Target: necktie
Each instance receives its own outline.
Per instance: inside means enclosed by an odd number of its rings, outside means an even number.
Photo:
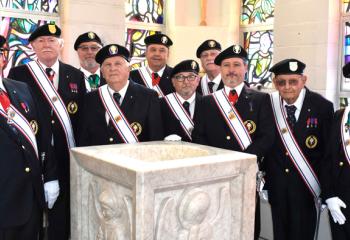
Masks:
[[[234,104],[235,106],[236,101],[237,103],[238,98],[238,94],[237,94],[236,90],[232,89],[229,93],[229,97],[228,95],[229,100],[233,106]]]
[[[45,70],[46,74],[51,82],[52,84],[53,82],[53,80],[55,72],[54,72],[52,68],[46,68]]]
[[[10,105],[10,100],[6,92],[1,89],[0,90],[0,103],[5,111],[7,112],[8,109]]]
[[[120,106],[120,102],[121,96],[119,93],[115,92],[114,94],[113,92],[113,97],[118,105],[119,106]]]
[[[100,78],[98,74],[93,74],[89,76],[88,79],[89,84],[92,89],[96,89],[99,85]]]
[[[190,103],[186,101],[183,102],[183,107],[184,107],[189,116],[191,116],[190,111]]]
[[[214,82],[208,82],[208,86],[211,94],[212,92],[213,94],[213,88],[215,84]]]
[[[297,108],[293,105],[288,106],[288,105],[285,106],[287,113],[287,121],[290,127],[293,129],[296,123],[296,121],[295,112]]]
[[[158,85],[160,81],[160,75],[159,77],[158,73],[154,72],[153,74],[152,72],[152,86]]]

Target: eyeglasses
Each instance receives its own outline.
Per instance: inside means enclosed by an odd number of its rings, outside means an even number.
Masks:
[[[197,77],[197,75],[190,75],[186,76],[182,75],[177,75],[173,77],[175,78],[174,79],[179,82],[183,82],[187,79],[189,81],[194,81]]]
[[[285,87],[287,84],[287,80],[275,80],[275,85],[279,87]],[[288,85],[291,86],[297,86],[299,83],[299,79],[291,79],[289,80],[288,81]]]
[[[80,49],[84,52],[88,52],[89,50],[89,49],[93,52],[98,52],[96,51],[100,50],[101,47],[97,46],[82,46],[78,47]]]

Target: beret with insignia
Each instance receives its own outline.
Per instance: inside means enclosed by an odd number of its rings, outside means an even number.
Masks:
[[[197,58],[200,58],[202,52],[207,51],[205,50],[210,50],[215,49],[221,51],[221,47],[220,43],[212,39],[211,39],[204,41],[197,49],[196,54]]]
[[[199,64],[194,60],[184,60],[176,65],[173,69],[170,77],[172,77],[178,73],[183,72],[192,72],[196,74],[200,73],[199,72]]]
[[[172,46],[173,42],[172,41],[167,35],[163,34],[153,34],[155,35],[151,35],[147,37],[146,37],[144,41],[147,46],[153,44],[160,44],[165,46],[168,47]]]
[[[61,30],[57,25],[53,24],[46,24],[41,26],[40,26],[35,30],[31,34],[28,40],[29,42],[33,41],[37,38],[41,36],[49,36],[60,37],[61,33]]]
[[[79,35],[74,44],[74,49],[77,50],[81,43],[88,42],[95,42],[103,46],[103,45],[99,36],[95,33],[91,31],[89,32],[84,33],[80,35]]]
[[[343,76],[347,78],[350,78],[350,62],[346,64],[345,64],[342,69],[343,71]]]
[[[96,62],[100,64],[102,64],[105,59],[112,57],[118,56],[122,57],[128,61],[129,63],[130,59],[130,54],[127,48],[124,47],[117,44],[109,44],[100,49],[97,53],[95,57]]]
[[[268,70],[276,75],[287,74],[299,74],[299,75],[303,74],[303,72],[306,66],[304,63],[296,59],[286,59],[277,63],[273,66]]]
[[[4,44],[5,44],[6,40],[6,38],[4,36],[0,35],[0,49],[2,49]]]
[[[233,45],[224,50],[215,58],[214,63],[217,65],[221,65],[221,62],[226,59],[231,58],[240,58],[247,61],[248,55],[244,48],[239,45]]]

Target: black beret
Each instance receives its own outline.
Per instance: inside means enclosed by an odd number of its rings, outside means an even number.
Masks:
[[[4,36],[0,35],[0,49],[2,49],[4,44],[5,44],[6,40],[6,38]]]
[[[53,24],[46,24],[39,27],[35,30],[31,34],[28,40],[29,42],[33,41],[37,38],[41,36],[49,36],[60,37],[61,33],[61,30],[57,25]]]
[[[343,71],[343,76],[346,78],[350,78],[350,62],[346,64],[345,64],[342,69]]]
[[[124,47],[117,44],[109,44],[100,49],[97,53],[95,57],[96,62],[100,64],[102,64],[105,59],[108,58],[118,56],[122,57],[128,61],[128,62],[130,61],[129,56],[130,58],[130,54],[127,48]]]
[[[244,48],[239,45],[232,45],[223,51],[215,58],[214,63],[217,65],[221,65],[221,63],[224,59],[233,58],[240,58],[247,61],[248,55]]]
[[[97,34],[91,31],[82,34],[77,38],[74,44],[74,49],[77,50],[81,43],[88,42],[95,42],[103,46],[101,40]]]
[[[200,58],[201,54],[203,51],[215,49],[221,51],[221,47],[220,43],[212,39],[211,39],[204,41],[198,48],[196,52],[197,59],[198,58]]]
[[[173,42],[172,41],[167,35],[163,34],[153,34],[155,35],[151,35],[147,37],[146,37],[144,41],[147,46],[153,44],[160,44],[165,46],[168,47],[172,46]]]
[[[183,72],[192,72],[198,74],[199,72],[199,64],[194,60],[184,60],[176,65],[173,69],[171,73],[171,78],[178,73]]]
[[[304,63],[296,59],[286,59],[277,63],[273,66],[271,67],[269,71],[274,73],[275,75],[286,74],[299,74],[299,75],[303,74],[303,72],[306,66]]]

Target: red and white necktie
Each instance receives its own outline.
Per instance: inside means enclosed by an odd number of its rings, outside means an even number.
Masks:
[[[159,77],[158,73],[154,72],[153,74],[152,72],[152,86],[158,85],[160,81],[160,75]]]
[[[237,103],[238,98],[238,94],[237,94],[236,90],[232,89],[229,93],[229,97],[228,95],[229,100],[233,106],[234,104],[235,106],[236,101]]]

